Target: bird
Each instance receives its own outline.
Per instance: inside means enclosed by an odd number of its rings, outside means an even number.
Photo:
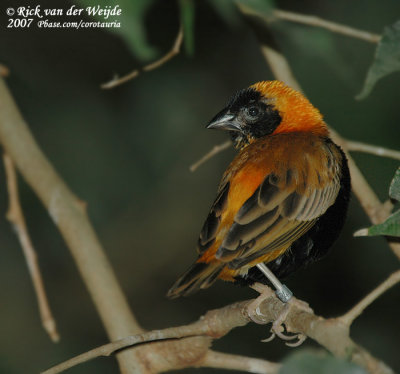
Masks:
[[[201,289],[208,288],[218,279],[248,287],[256,283],[275,286],[277,295],[284,303],[291,299],[292,293],[280,280],[297,270],[318,260],[324,256],[338,237],[343,227],[349,203],[351,188],[350,176],[347,159],[342,149],[331,140],[328,128],[320,112],[304,95],[280,81],[261,81],[236,93],[222,110],[208,123],[207,128],[227,131],[238,152],[224,173],[218,188],[217,195],[201,230],[197,244],[197,259],[169,290],[166,297],[173,298],[189,295]]]

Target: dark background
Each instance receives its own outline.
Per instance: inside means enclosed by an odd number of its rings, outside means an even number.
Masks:
[[[261,54],[254,33],[244,24],[230,26],[204,1],[196,2],[195,53],[191,57],[183,53],[157,70],[142,75],[127,84],[109,91],[100,90],[99,85],[112,78],[114,73],[124,74],[144,64],[132,55],[123,40],[104,29],[80,30],[6,29],[5,6],[1,8],[0,59],[12,71],[7,81],[23,114],[42,149],[73,191],[87,203],[90,217],[138,320],[147,329],[161,328],[191,322],[208,310],[257,295],[254,291],[219,282],[209,289],[187,298],[170,301],[164,296],[168,288],[195,258],[195,245],[199,231],[214,197],[219,178],[235,152],[227,150],[191,174],[187,168],[214,145],[225,141],[226,134],[205,130],[205,125],[236,90],[273,77]],[[107,338],[93,304],[64,243],[48,215],[30,188],[21,179],[20,188],[23,207],[33,242],[37,250],[48,294],[61,336],[59,344],[52,344],[41,327],[31,282],[17,238],[5,218],[7,199],[4,171],[0,169],[0,241],[2,254],[0,264],[0,373],[36,372],[106,342]],[[399,98],[400,74],[393,74],[379,82],[370,96],[363,101],[356,101],[375,50],[375,45],[307,26],[279,22],[274,28],[274,34],[308,97],[337,131],[347,138],[394,148],[399,148]],[[328,257],[317,264],[293,275],[286,282],[298,297],[309,302],[316,312],[326,317],[342,314],[398,267],[398,261],[388,248],[383,238],[352,238],[353,231],[370,224],[354,197],[346,226],[339,240]],[[399,329],[399,287],[390,290],[370,306],[354,323],[350,334],[355,340],[396,370],[400,370],[398,335]],[[397,1],[276,1],[279,8],[311,14],[358,28],[378,33],[398,18],[400,8]],[[268,327],[253,324],[233,331],[214,345],[217,350],[279,361],[293,351],[278,340],[265,344],[259,341],[268,335]],[[169,49],[178,29],[179,15],[175,2],[158,0],[145,17],[150,42],[162,54]],[[354,154],[357,163],[382,200],[387,198],[388,185],[399,162],[368,155]],[[102,358],[73,369],[70,373],[117,373],[117,364],[113,358]],[[40,1],[43,7],[56,8],[57,1]],[[66,8],[73,3],[58,1],[59,6]],[[303,346],[317,346],[310,339]],[[216,370],[200,369],[210,373]]]

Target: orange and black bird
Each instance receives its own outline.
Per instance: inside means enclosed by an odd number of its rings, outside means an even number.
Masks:
[[[212,119],[207,128],[228,131],[238,153],[225,172],[220,183],[217,195],[199,236],[197,248],[198,257],[194,264],[179,278],[166,295],[171,298],[188,295],[198,290],[209,287],[217,278],[243,285],[250,285],[256,282],[274,285],[282,301],[289,301],[291,293],[279,280],[301,267],[309,264],[324,256],[338,236],[343,226],[348,206],[350,191],[350,177],[347,161],[342,149],[330,139],[328,129],[319,111],[300,93],[279,81],[262,81],[238,92],[220,112]]]

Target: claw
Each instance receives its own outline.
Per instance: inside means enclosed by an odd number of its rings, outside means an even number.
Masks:
[[[296,342],[290,343],[286,342],[285,344],[290,347],[297,347],[299,346],[306,340],[307,336],[301,333],[298,334],[294,336],[299,340]]]
[[[296,338],[296,335],[288,335],[284,334],[284,328],[282,324],[276,326],[274,321],[272,328],[271,327],[271,332],[275,334],[281,339],[287,341],[288,341],[292,340]]]
[[[262,340],[260,341],[264,343],[271,342],[276,336],[277,335],[273,332],[271,332],[271,335],[269,337]]]
[[[288,335],[284,334],[284,328],[282,323],[278,320],[273,323],[271,330],[272,334],[277,336],[283,340],[287,342],[284,344],[290,347],[295,347],[299,346],[306,340],[306,336],[304,334],[298,333],[300,334]],[[294,340],[297,339],[297,341],[291,343],[287,341]]]

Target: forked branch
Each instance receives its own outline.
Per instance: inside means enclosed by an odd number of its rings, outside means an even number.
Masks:
[[[118,350],[137,344],[172,339],[179,339],[198,336],[207,337],[211,339],[216,339],[225,335],[235,327],[243,326],[250,322],[248,307],[253,300],[249,300],[233,304],[220,309],[210,311],[194,323],[188,325],[154,331],[124,338],[120,340],[94,349],[71,359],[44,372],[41,374],[56,374],[76,365],[100,356],[107,356]],[[288,332],[301,333],[313,339],[338,357],[349,359],[363,367],[371,374],[393,374],[392,370],[352,340],[349,336],[348,327],[339,319],[326,319],[316,315],[310,310],[309,311],[295,305],[290,310],[285,321]],[[259,309],[265,323],[275,320],[285,310],[285,305],[271,292],[271,296],[267,298],[260,304]],[[204,356],[208,354],[208,342],[205,342]],[[183,342],[182,349],[191,349],[188,345]],[[196,363],[201,365],[203,360]]]

